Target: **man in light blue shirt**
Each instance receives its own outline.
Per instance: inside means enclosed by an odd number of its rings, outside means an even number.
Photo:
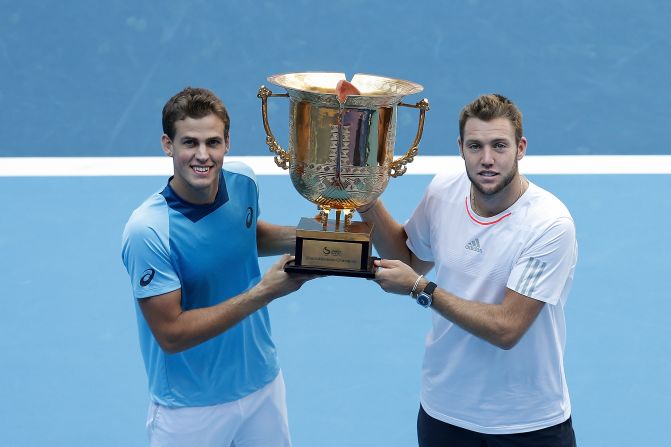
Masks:
[[[163,151],[173,159],[174,173],[163,190],[152,195],[131,215],[123,234],[122,258],[130,277],[136,304],[141,349],[148,377],[151,402],[147,425],[151,445],[226,445],[290,446],[284,394],[284,385],[271,335],[267,304],[274,299],[297,290],[310,277],[285,274],[282,266],[292,257],[285,255],[261,277],[257,257],[292,252],[295,242],[295,228],[277,226],[258,220],[258,187],[253,172],[241,163],[223,163],[229,148],[229,116],[221,100],[207,89],[187,88],[170,99],[163,108]]]

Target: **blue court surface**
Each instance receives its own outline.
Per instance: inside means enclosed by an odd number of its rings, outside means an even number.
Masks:
[[[2,445],[139,446],[146,444],[143,424],[147,405],[146,381],[139,351],[130,285],[120,260],[120,232],[130,212],[148,193],[163,187],[164,177],[50,177],[0,178],[0,196],[5,213],[0,234],[3,310],[0,314],[2,362],[0,389]],[[576,433],[581,446],[663,445],[671,392],[667,383],[671,373],[670,341],[671,303],[665,279],[671,269],[668,207],[660,207],[660,199],[669,186],[671,175],[530,175],[532,180],[556,193],[570,207],[577,225],[581,256],[567,309],[568,337],[566,360]],[[421,354],[429,320],[428,312],[402,296],[387,295],[367,280],[331,277],[308,283],[298,293],[275,301],[270,307],[273,329],[287,384],[291,427],[295,446],[414,446]],[[311,216],[314,208],[294,191],[287,176],[260,176],[262,218],[282,224],[295,224],[301,215]],[[382,197],[397,219],[407,219],[430,177],[408,175],[392,181]],[[263,259],[262,270],[273,260]]]
[[[153,192],[163,188],[169,174],[169,159],[160,158],[160,111],[168,97],[188,85],[208,87],[223,98],[232,116],[231,155],[245,157],[259,174],[263,220],[289,225],[314,214],[314,206],[300,197],[267,156],[257,90],[271,74],[310,71],[377,74],[421,83],[425,91],[404,101],[431,100],[419,157],[402,178],[392,180],[382,199],[399,222],[409,217],[434,173],[460,166],[456,156],[457,119],[460,108],[481,93],[499,92],[513,99],[524,112],[529,151],[521,172],[565,201],[576,221],[580,254],[573,289],[568,301],[566,367],[574,422],[579,446],[659,446],[668,444],[671,364],[671,295],[666,281],[671,271],[671,150],[668,143],[671,3],[664,0],[555,0],[483,0],[404,2],[347,0],[324,2],[312,0],[215,2],[205,0],[48,2],[0,0],[0,277],[0,446],[146,446],[144,426],[148,399],[129,280],[120,259],[121,231],[131,211]],[[414,446],[423,340],[430,325],[429,313],[405,297],[384,294],[374,283],[360,279],[328,277],[308,283],[299,292],[270,304],[271,321],[286,382],[291,431],[295,447]],[[396,154],[404,153],[417,128],[417,111],[399,109]],[[276,137],[286,145],[287,99],[271,98],[268,111]],[[274,259],[260,261],[264,271]]]

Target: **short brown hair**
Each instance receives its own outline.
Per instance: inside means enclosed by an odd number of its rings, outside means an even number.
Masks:
[[[497,118],[506,118],[512,123],[515,133],[516,144],[518,145],[523,135],[522,118],[522,113],[512,101],[505,97],[499,94],[485,94],[477,98],[472,102],[464,107],[460,113],[459,124],[460,139],[463,144],[463,135],[466,122],[469,118],[476,118],[485,121],[490,121]]]
[[[163,109],[162,116],[162,120],[163,132],[172,140],[175,134],[175,122],[187,118],[187,117],[197,119],[213,114],[219,117],[224,124],[224,137],[228,140],[230,124],[230,119],[225,106],[221,100],[210,89],[187,87],[168,100]]]

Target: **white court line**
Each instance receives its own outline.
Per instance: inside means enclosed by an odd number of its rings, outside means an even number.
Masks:
[[[171,159],[167,157],[0,157],[0,177],[43,177],[66,176],[167,176],[173,173]],[[528,155],[520,163],[520,171],[526,174],[671,174],[671,155],[577,156],[538,156]],[[418,156],[413,163],[409,164],[406,175],[433,175],[439,172],[463,170],[463,161],[457,156]],[[272,156],[230,156],[225,159],[231,161],[235,160],[245,162],[259,175],[285,175],[289,173],[275,165]]]

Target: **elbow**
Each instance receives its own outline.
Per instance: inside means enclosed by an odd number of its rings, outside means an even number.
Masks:
[[[506,328],[501,328],[500,330],[496,331],[494,336],[489,340],[492,344],[499,348],[503,350],[510,350],[516,346],[524,334],[524,331],[519,328],[515,327],[508,327]]]
[[[160,343],[159,341],[159,345],[164,352],[168,354],[177,354],[185,350],[178,345],[174,344]]]
[[[157,339],[157,341],[160,347],[165,353],[170,354],[175,354],[179,353],[183,351],[178,344],[163,340]]]
[[[510,350],[515,346],[516,346],[519,341],[520,338],[508,337],[502,337],[497,340],[492,342],[494,345],[503,350]]]
[[[155,338],[158,344],[163,351],[168,354],[177,354],[182,352],[189,348],[185,346],[177,335],[173,334],[162,334],[160,335],[156,335]]]

